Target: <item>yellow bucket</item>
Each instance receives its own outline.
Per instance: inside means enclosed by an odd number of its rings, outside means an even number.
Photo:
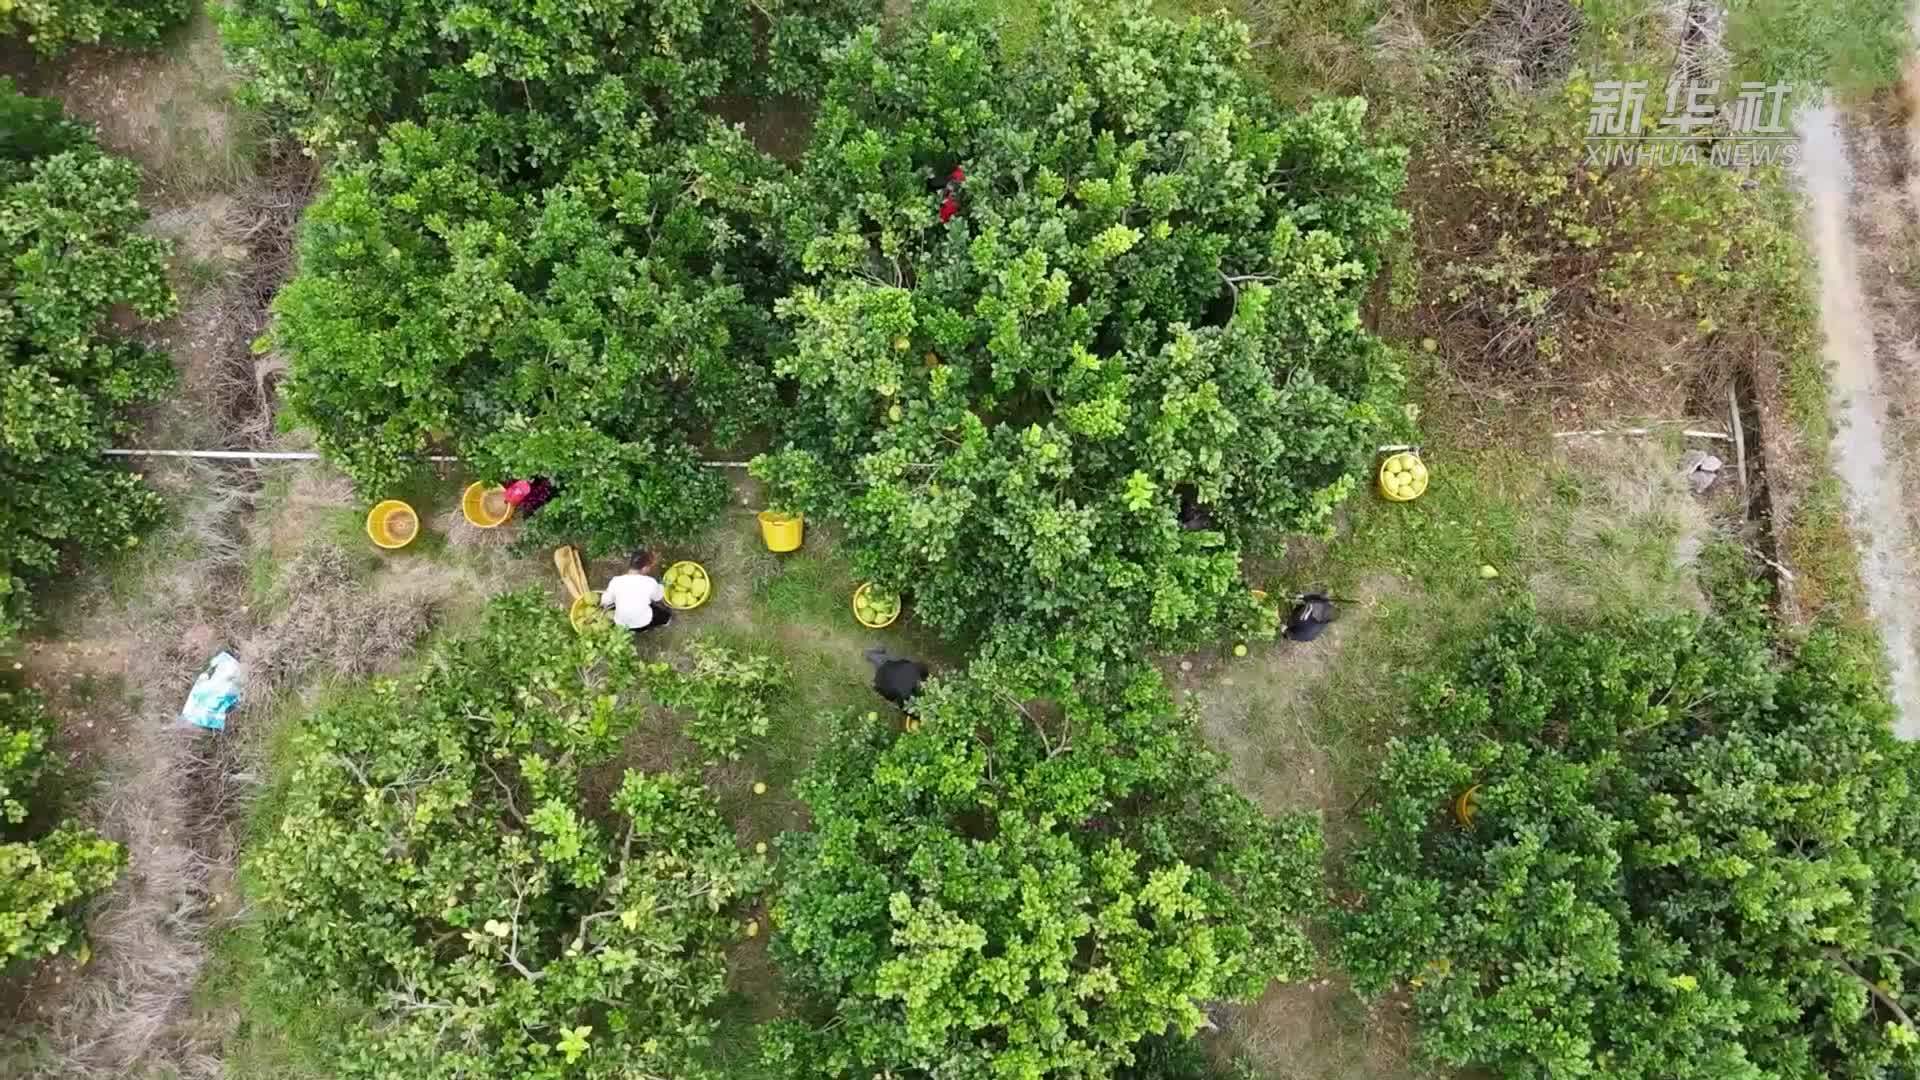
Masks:
[[[1383,497],[1393,502],[1407,502],[1416,499],[1426,491],[1430,479],[1427,467],[1417,454],[1412,452],[1400,452],[1390,456],[1382,462],[1378,475],[1378,489]]]
[[[803,516],[798,514],[786,514],[773,511],[762,511],[757,515],[766,547],[773,552],[792,552],[802,545],[804,526]]]
[[[370,510],[366,520],[366,532],[373,543],[384,549],[399,549],[411,543],[420,532],[419,517],[412,507],[403,501],[389,499],[378,503]]]
[[[506,501],[504,486],[495,485],[490,487],[475,481],[464,490],[461,502],[462,513],[467,522],[478,528],[487,529],[497,527],[511,518],[514,507]]]

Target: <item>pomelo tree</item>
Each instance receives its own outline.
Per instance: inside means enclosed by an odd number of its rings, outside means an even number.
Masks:
[[[776,366],[797,388],[782,450],[758,464],[779,503],[841,522],[862,575],[913,593],[916,615],[953,636],[1012,635],[1025,647],[1110,654],[1198,642],[1229,626],[1269,632],[1239,577],[1239,550],[1250,537],[1324,526],[1385,422],[1399,375],[1388,350],[1362,326],[1358,304],[1403,216],[1392,204],[1402,179],[1402,153],[1367,136],[1361,101],[1325,102],[1302,114],[1284,113],[1248,73],[1246,29],[1221,17],[1172,22],[1133,4],[1097,11],[1063,0],[1043,4],[1029,47],[1017,48],[971,6],[937,3],[891,39],[866,29],[838,59],[785,220],[786,252],[800,283],[777,309],[795,339]]]
[[[172,380],[168,356],[127,334],[115,317],[123,311],[145,321],[171,316],[177,304],[166,277],[167,244],[143,231],[147,216],[136,199],[141,174],[133,163],[102,152],[89,129],[62,119],[56,103],[22,95],[0,79],[0,481],[8,495],[0,507],[0,643],[10,638],[28,615],[26,585],[55,571],[64,556],[127,548],[162,516],[161,500],[132,474],[107,462],[99,453],[132,430],[131,411],[155,398]]]
[[[918,726],[908,733],[872,714],[849,718],[797,788],[811,813],[812,829],[782,838],[783,885],[775,910],[774,953],[818,1020],[778,1024],[765,1044],[767,1059],[789,1076],[866,1078],[875,1075],[1103,1078],[1131,1062],[1142,1038],[1191,1036],[1205,1021],[1206,1002],[1253,1000],[1274,979],[1296,979],[1313,970],[1313,953],[1302,924],[1320,905],[1319,823],[1302,813],[1271,820],[1220,779],[1220,761],[1199,743],[1189,716],[1176,712],[1156,672],[1140,666],[1077,679],[1050,667],[988,661],[931,685],[915,700]]]
[[[395,125],[369,161],[340,169],[303,223],[300,272],[276,300],[275,339],[294,359],[286,397],[294,415],[316,431],[321,448],[371,494],[401,478],[429,446],[448,445],[492,478],[548,475],[564,492],[530,521],[536,534],[612,551],[648,536],[681,533],[704,522],[726,497],[723,477],[698,465],[695,446],[727,445],[771,409],[769,268],[748,238],[769,201],[775,166],[734,131],[715,124],[698,143],[656,142],[644,112],[616,127],[546,177],[486,120]]]
[[[640,663],[626,635],[609,630],[578,635],[541,592],[497,599],[480,631],[438,647],[415,678],[382,681],[316,710],[304,723],[276,827],[248,861],[271,975],[322,999],[350,1003],[355,1021],[328,1046],[341,1077],[457,1077],[508,1080],[714,1076],[706,1057],[717,1023],[710,1009],[726,990],[727,950],[749,934],[745,909],[766,880],[765,859],[746,850],[697,777],[678,772],[612,771],[623,738],[649,705],[648,686],[663,679],[679,693],[711,671],[670,674]],[[606,779],[596,791],[582,778],[592,768]]]
[[[1436,1060],[1506,1078],[1763,1080],[1904,1075],[1920,1062],[1920,903],[1920,843],[1910,825],[1920,809],[1915,748],[1890,736],[1888,707],[1871,664],[1825,632],[1794,646],[1772,640],[1764,616],[1678,617],[1563,626],[1522,612],[1505,619],[1467,660],[1435,681],[1421,697],[1410,736],[1390,747],[1367,818],[1371,835],[1346,861],[1353,902],[1339,917],[1345,959],[1362,991],[1403,988],[1412,995],[1425,1048]]]

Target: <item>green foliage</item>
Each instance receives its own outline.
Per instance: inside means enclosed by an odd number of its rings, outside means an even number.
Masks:
[[[786,665],[770,655],[738,651],[704,639],[694,639],[687,649],[691,662],[684,671],[665,661],[648,667],[648,690],[661,705],[690,714],[683,732],[709,755],[709,762],[738,760],[746,741],[767,736],[774,696],[785,688],[791,674]]]
[[[80,45],[157,45],[165,32],[186,22],[193,10],[192,0],[8,0],[0,9],[0,33],[23,36],[41,56],[53,56]]]
[[[1105,654],[1198,642],[1229,626],[1268,633],[1238,576],[1239,547],[1256,533],[1324,527],[1376,433],[1398,373],[1384,347],[1360,326],[1358,305],[1386,242],[1404,222],[1392,202],[1402,178],[1401,155],[1365,138],[1360,101],[1323,103],[1300,115],[1285,114],[1245,75],[1245,29],[1219,18],[1172,23],[1130,5],[1094,14],[1065,1],[1044,8],[1046,46],[1008,55],[992,22],[961,6],[937,5],[889,43],[867,29],[837,61],[785,225],[788,253],[806,282],[778,305],[796,340],[777,367],[800,388],[787,450],[757,464],[778,502],[844,523],[860,575],[912,593],[916,616],[949,635],[1012,634],[1036,650],[1055,640]],[[940,185],[957,165],[967,172],[951,222],[939,222]],[[1211,512],[1212,528],[1181,529],[1183,496]]]
[[[782,839],[785,884],[776,907],[774,946],[793,984],[808,991],[834,1023],[815,1031],[798,1022],[775,1026],[765,1045],[767,1063],[798,1077],[942,1074],[957,1077],[1110,1077],[1141,1039],[1171,1030],[1190,1036],[1203,1021],[1202,1002],[1253,999],[1275,978],[1298,978],[1311,970],[1313,953],[1299,922],[1319,907],[1318,823],[1302,814],[1271,821],[1219,779],[1220,762],[1199,744],[1187,716],[1177,715],[1156,673],[1141,667],[1076,681],[1045,668],[980,661],[964,677],[932,683],[915,702],[922,723],[905,735],[872,713],[848,720],[797,788],[811,811],[813,830]]]
[[[162,514],[160,500],[127,471],[104,464],[98,451],[130,428],[126,412],[156,396],[170,382],[171,368],[166,356],[113,330],[117,308],[151,321],[171,315],[176,305],[164,273],[167,244],[141,232],[146,216],[135,199],[140,177],[134,164],[102,153],[85,129],[60,121],[56,106],[20,96],[0,79],[0,482],[8,493],[0,512],[0,641],[10,637],[27,615],[26,579],[53,572],[63,553],[127,547]]]
[[[1901,1074],[1915,1068],[1917,1039],[1909,1011],[1920,1002],[1920,913],[1914,905],[1920,855],[1910,824],[1920,807],[1914,746],[1894,741],[1875,673],[1838,639],[1818,633],[1789,655],[1775,654],[1765,619],[1737,604],[1731,616],[1622,620],[1581,627],[1548,624],[1527,612],[1510,614],[1462,667],[1438,679],[1419,697],[1414,735],[1390,746],[1368,821],[1372,835],[1352,856],[1347,874],[1358,900],[1339,916],[1345,956],[1362,990],[1410,989],[1428,1052],[1440,1060],[1505,1076],[1731,1080]],[[1450,808],[1471,789],[1471,826],[1460,826]]]
[[[518,141],[554,147],[608,130],[607,116],[656,103],[670,116],[693,116],[699,103],[745,75],[753,54],[746,6],[707,0],[619,0],[593,5],[474,4],[457,0],[383,0],[377,3],[331,3],[327,0],[231,0],[221,16],[222,38],[260,103],[291,118],[303,138],[313,147],[367,146],[386,124],[399,120],[455,119],[478,114],[515,114],[525,126]]]
[[[1643,343],[1618,340],[1619,327],[1657,327],[1673,351],[1695,352],[1746,329],[1785,340],[1801,332],[1789,315],[1804,310],[1804,257],[1794,230],[1795,210],[1747,171],[1715,164],[1702,146],[1623,146],[1668,154],[1658,166],[1596,161],[1584,142],[1593,98],[1592,74],[1576,70],[1557,94],[1531,99],[1496,93],[1481,104],[1491,112],[1484,127],[1440,145],[1441,169],[1466,175],[1465,197],[1436,208],[1436,230],[1449,239],[1449,248],[1432,268],[1436,294],[1432,298],[1459,344],[1488,363],[1525,373],[1605,360]]]
[[[1853,94],[1893,85],[1899,78],[1901,63],[1914,45],[1907,21],[1907,6],[1896,0],[1735,0],[1729,4],[1727,44],[1733,55],[1740,78],[1766,82],[1791,81],[1803,95],[1827,85]]]
[[[33,827],[32,812],[57,768],[50,746],[55,724],[37,697],[28,693],[0,691],[0,969],[17,960],[50,956],[62,950],[80,931],[72,909],[80,902],[112,884],[125,860],[120,846],[94,833],[62,825],[49,830]]]
[[[640,693],[646,674],[624,633],[579,634],[535,591],[496,600],[480,633],[439,647],[415,679],[385,682],[322,709],[306,721],[279,825],[247,865],[263,909],[268,971],[289,985],[362,1003],[370,1018],[342,1035],[336,1075],[349,1078],[428,1077],[520,1079],[713,1076],[700,1062],[715,1023],[704,1013],[725,991],[725,951],[742,933],[734,911],[766,882],[765,861],[744,852],[696,779],[626,770],[608,799],[582,790],[582,770],[609,762],[647,705]]]
[[[696,467],[689,442],[729,444],[771,407],[764,298],[748,294],[769,284],[746,238],[767,199],[774,166],[731,130],[715,126],[695,145],[650,144],[641,115],[636,128],[581,150],[552,184],[519,181],[521,160],[488,121],[395,126],[370,161],[341,171],[305,218],[300,274],[277,299],[276,338],[295,358],[287,399],[294,415],[315,428],[322,448],[368,490],[394,485],[411,469],[410,458],[445,437],[492,479],[546,474],[562,492],[530,521],[540,539],[578,540],[596,552],[628,546],[640,535],[685,530],[705,520],[725,498],[724,480]]]
[[[700,127],[700,105],[723,92],[748,88],[809,95],[819,87],[822,58],[861,21],[878,17],[876,0],[768,0],[750,5],[703,0],[620,0],[590,5],[475,4],[458,0],[381,0],[375,4],[317,0],[229,0],[221,14],[221,33],[255,100],[290,119],[310,147],[339,149],[369,146],[387,123],[492,114],[515,116],[517,142],[545,148],[549,160],[565,161],[568,145],[614,131],[608,117],[637,108],[651,108],[671,126]],[[764,30],[766,53],[756,56],[755,32]]]
[[[774,94],[816,97],[827,81],[833,53],[862,26],[879,23],[883,5],[876,0],[766,0],[755,5],[766,15],[769,27],[763,89]]]

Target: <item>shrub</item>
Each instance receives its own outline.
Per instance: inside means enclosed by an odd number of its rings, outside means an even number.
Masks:
[[[1561,626],[1522,612],[1506,619],[1467,661],[1434,682],[1420,698],[1412,736],[1391,745],[1368,818],[1371,835],[1352,855],[1346,872],[1358,898],[1339,918],[1345,957],[1363,991],[1407,987],[1422,1023],[1422,1043],[1436,1059],[1506,1077],[1597,1077],[1657,1080],[1889,1075],[1915,1068],[1920,949],[1920,845],[1913,840],[1915,748],[1893,740],[1874,671],[1834,638],[1817,634],[1789,655],[1773,653],[1764,621],[1740,615]],[[1448,810],[1466,800],[1468,826]]]
[[[715,1024],[705,1011],[725,992],[726,949],[743,934],[736,911],[765,881],[765,861],[744,852],[697,780],[626,770],[608,797],[583,791],[581,770],[608,763],[644,708],[643,671],[624,633],[577,635],[543,595],[533,591],[495,601],[480,632],[438,648],[415,679],[385,682],[316,711],[304,724],[279,826],[247,864],[263,908],[268,969],[274,978],[364,1006],[366,1020],[342,1035],[336,1076],[463,1076],[508,1080],[710,1075],[700,1063]]]
[[[0,482],[8,494],[0,510],[0,641],[12,636],[27,615],[26,581],[53,571],[64,553],[126,548],[162,515],[161,501],[128,472],[105,463],[98,452],[131,428],[128,410],[156,396],[171,380],[167,356],[113,330],[117,308],[149,320],[168,317],[176,306],[165,276],[166,244],[141,232],[146,216],[135,199],[140,177],[134,164],[102,153],[86,129],[60,120],[57,105],[21,96],[0,79],[0,350],[7,358],[0,372]]]
[[[766,361],[769,330],[758,292],[770,285],[745,238],[762,212],[774,166],[732,131],[716,127],[698,145],[651,144],[642,129],[581,149],[551,183],[518,179],[530,165],[485,122],[395,126],[372,161],[341,171],[304,220],[300,272],[276,300],[276,339],[294,358],[287,400],[294,416],[315,428],[321,448],[367,490],[393,484],[412,468],[411,458],[444,436],[489,477],[550,475],[562,493],[531,520],[536,539],[577,540],[596,552],[632,544],[635,535],[693,528],[725,498],[725,481],[698,468],[690,445],[728,444],[772,405]]]
[[[1591,148],[1584,143],[1593,99],[1593,76],[1577,70],[1557,93],[1536,98],[1461,93],[1453,109],[1487,108],[1485,125],[1437,147],[1439,169],[1464,175],[1467,196],[1436,203],[1430,227],[1448,246],[1433,253],[1431,306],[1466,354],[1478,353],[1488,366],[1550,379],[1600,363],[1623,368],[1651,345],[1698,357],[1719,348],[1738,354],[1768,347],[1798,331],[1781,313],[1802,308],[1804,262],[1789,208],[1779,206],[1775,185],[1713,162],[1708,147],[1666,144],[1658,167],[1595,159],[1597,154],[1644,149],[1633,144]],[[1750,329],[1757,340],[1742,345],[1737,337]]]
[[[974,9],[938,4],[889,44],[868,28],[839,56],[785,226],[790,258],[806,281],[778,306],[796,340],[777,368],[799,386],[789,448],[757,466],[782,504],[839,519],[861,575],[914,594],[915,614],[948,634],[1021,633],[1038,649],[1054,637],[1106,654],[1198,642],[1230,624],[1259,631],[1257,609],[1238,579],[1239,547],[1254,534],[1325,526],[1382,422],[1382,404],[1398,378],[1384,347],[1361,327],[1358,305],[1387,239],[1404,222],[1392,203],[1402,175],[1401,154],[1368,143],[1359,101],[1324,103],[1301,115],[1284,114],[1245,73],[1245,29],[1219,18],[1176,24],[1133,7],[1095,14],[1064,1],[1046,8],[1045,46],[1015,53]],[[958,213],[941,223],[942,185],[959,166]],[[1183,530],[1182,507],[1210,515],[1210,525]]]
[[[92,832],[63,825],[50,829],[36,827],[32,812],[57,768],[49,747],[55,724],[37,697],[27,693],[0,691],[0,969],[15,961],[52,955],[62,950],[79,931],[74,905],[112,884],[125,860],[122,847]]]
[[[186,22],[193,10],[192,0],[12,0],[0,14],[0,32],[21,35],[43,56],[51,56],[80,45],[156,45],[165,32]]]
[[[1302,814],[1271,821],[1219,779],[1220,761],[1199,745],[1188,716],[1176,715],[1158,675],[1142,667],[1084,681],[981,660],[964,677],[933,682],[915,701],[922,723],[906,735],[872,713],[845,722],[799,785],[814,829],[782,838],[784,885],[775,909],[774,947],[793,985],[809,992],[830,1024],[816,1031],[794,1022],[775,1028],[765,1046],[768,1063],[804,1077],[916,1075],[1101,1078],[1133,1060],[1137,1042],[1170,1030],[1189,1037],[1205,1020],[1202,1002],[1254,999],[1274,978],[1295,979],[1311,970],[1312,950],[1299,923],[1319,906],[1318,823]]]

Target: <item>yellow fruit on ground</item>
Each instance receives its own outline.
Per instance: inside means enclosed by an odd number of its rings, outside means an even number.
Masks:
[[[745,927],[745,933],[747,937],[752,938],[757,936],[759,932],[759,925],[757,920],[749,920]]]
[[[1233,652],[1236,657],[1245,657],[1248,653],[1248,647],[1243,643],[1234,646]]]
[[[768,845],[763,841],[761,842],[757,842],[754,849],[756,854],[765,854],[768,849]]]
[[[764,795],[767,791],[767,785],[763,782],[755,782],[752,789],[755,795]]]

